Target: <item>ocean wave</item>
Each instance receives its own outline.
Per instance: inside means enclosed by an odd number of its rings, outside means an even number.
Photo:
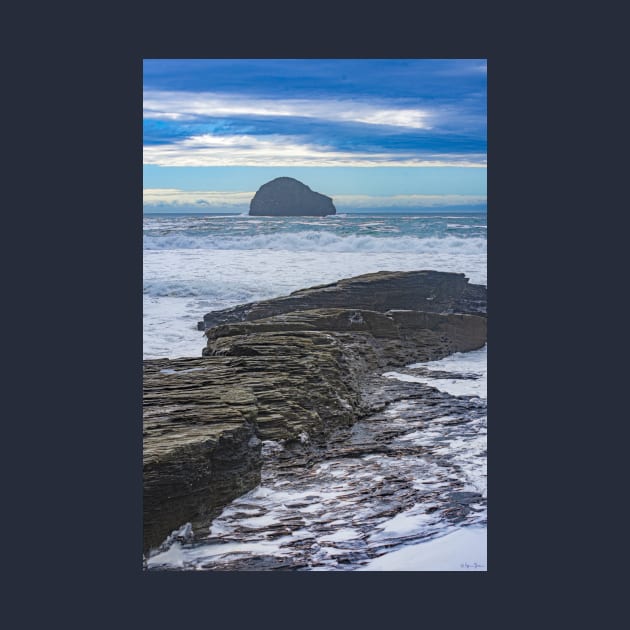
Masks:
[[[143,294],[152,297],[205,298],[210,296],[214,299],[219,300],[222,304],[214,305],[214,309],[223,307],[223,302],[238,303],[250,301],[260,293],[260,285],[254,278],[249,282],[242,282],[240,286],[236,286],[233,282],[195,278],[191,279],[174,279],[170,280],[156,279],[143,279]]]
[[[194,236],[179,234],[172,234],[161,236],[143,235],[144,250],[208,249],[213,250],[271,250],[333,252],[357,252],[428,253],[442,251],[456,251],[460,253],[478,253],[486,251],[487,242],[485,238],[465,238],[454,236],[420,238],[411,236],[400,236],[396,237],[357,235],[340,236],[326,232],[314,232],[301,231],[297,232],[250,235],[241,237]]]

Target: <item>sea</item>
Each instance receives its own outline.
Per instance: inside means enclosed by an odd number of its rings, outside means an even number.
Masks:
[[[449,213],[440,214],[340,214],[323,217],[251,217],[247,215],[185,215],[165,214],[145,215],[143,221],[143,358],[199,357],[204,346],[203,333],[197,330],[197,323],[208,312],[252,301],[282,296],[296,290],[362,274],[384,270],[397,271],[428,269],[464,273],[472,283],[487,284],[487,213]]]
[[[312,570],[431,570],[487,570],[486,454],[487,420],[486,415],[487,345],[481,349],[383,374],[388,378],[422,383],[453,396],[464,396],[477,411],[466,418],[436,417],[430,422],[405,420],[413,400],[397,402],[387,412],[386,420],[399,429],[396,439],[403,445],[429,446],[450,464],[437,466],[430,458],[374,455],[322,462],[291,486],[263,473],[261,485],[228,505],[210,528],[212,544],[187,543],[191,525],[184,523],[157,549],[152,550],[146,559],[145,569],[214,569],[261,556],[281,558],[291,554],[297,539],[304,554],[303,540],[313,548],[308,567]],[[196,326],[205,313],[252,301],[282,296],[293,291],[367,273],[381,271],[433,270],[464,273],[472,283],[487,285],[487,214],[464,212],[425,213],[410,211],[406,213],[340,214],[324,217],[254,217],[236,214],[156,214],[143,217],[143,358],[201,357],[205,338]],[[441,519],[422,502],[388,518],[378,518],[378,504],[356,503],[357,489],[382,475],[434,493],[437,503],[456,487],[481,498],[458,526]],[[304,525],[285,539],[272,536],[274,524],[285,518],[294,504]],[[370,561],[348,562],[359,547],[371,556]],[[415,375],[412,368],[420,366],[425,370]],[[282,445],[266,444],[268,452]],[[335,512],[336,519],[326,521],[326,515]]]

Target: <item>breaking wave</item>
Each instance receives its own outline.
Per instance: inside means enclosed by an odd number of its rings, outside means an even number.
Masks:
[[[242,282],[239,287],[229,281],[222,282],[204,279],[164,280],[152,278],[143,280],[143,294],[148,296],[161,297],[196,298],[203,298],[210,296],[222,303],[218,305],[212,304],[216,308],[223,307],[224,300],[233,304],[251,301],[257,298],[261,291],[260,281],[257,283],[254,278],[250,283]]]
[[[396,237],[357,235],[340,236],[326,232],[312,232],[303,231],[297,232],[274,234],[262,234],[239,237],[196,236],[177,234],[159,236],[143,235],[144,250],[206,249],[215,250],[255,250],[262,249],[269,250],[335,252],[375,252],[428,253],[440,251],[456,251],[460,253],[480,253],[486,251],[487,242],[486,238],[463,238],[454,236],[421,238],[410,236],[400,236]]]

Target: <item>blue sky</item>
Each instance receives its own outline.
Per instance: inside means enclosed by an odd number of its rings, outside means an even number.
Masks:
[[[339,213],[372,209],[434,209],[444,207],[479,208],[486,204],[486,107],[487,73],[485,60],[352,59],[265,59],[243,60],[210,59],[206,60],[144,60],[143,85],[144,212],[167,211],[244,212],[258,187],[279,175],[295,177],[319,192],[332,196]]]

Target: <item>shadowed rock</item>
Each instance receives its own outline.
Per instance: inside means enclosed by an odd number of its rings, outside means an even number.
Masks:
[[[249,214],[253,216],[322,216],[336,214],[336,210],[331,198],[320,193],[312,191],[307,185],[291,177],[279,177],[262,185],[251,200]]]
[[[240,305],[235,307],[211,312],[204,315],[204,321],[198,323],[198,330],[204,330],[224,323],[255,320],[293,311],[324,308],[359,308],[382,312],[394,309],[415,310],[428,312],[476,314],[486,316],[486,286],[471,284],[463,274],[424,270],[422,271],[396,272],[382,271],[340,280],[333,283],[296,291],[287,296]]]

